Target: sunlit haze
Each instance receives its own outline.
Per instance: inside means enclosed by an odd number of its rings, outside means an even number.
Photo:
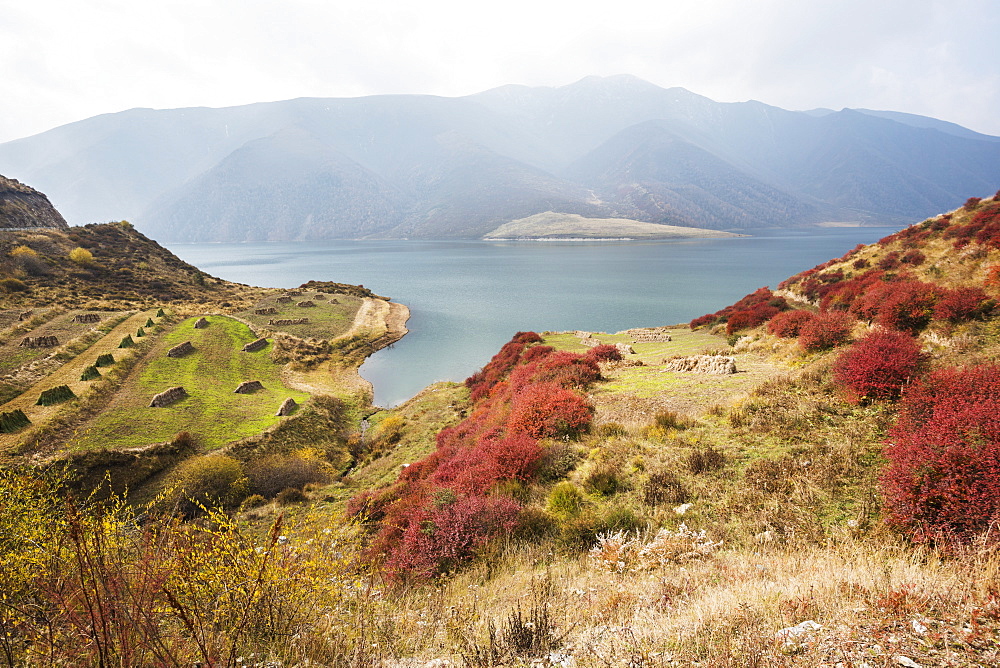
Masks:
[[[299,97],[344,97],[409,92],[459,97],[504,84],[561,86],[589,75],[632,74],[664,87],[680,86],[722,102],[754,99],[789,109],[860,107],[917,113],[951,121],[984,133],[1000,135],[1000,59],[995,48],[1000,16],[991,0],[849,0],[830,2],[705,0],[700,2],[625,0],[614,3],[589,0],[573,3],[518,0],[494,4],[436,0],[418,3],[389,0],[374,2],[167,0],[162,2],[37,0],[30,3],[4,3],[0,25],[0,58],[4,64],[4,94],[0,100],[0,142],[16,139],[94,115],[138,107],[226,106]]]

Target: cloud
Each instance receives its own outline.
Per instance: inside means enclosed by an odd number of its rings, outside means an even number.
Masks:
[[[631,73],[662,86],[681,86],[721,101],[758,100],[788,108],[859,107],[890,109],[936,116],[999,135],[1000,70],[993,40],[1000,22],[989,0],[863,0],[822,1],[766,0],[750,3],[735,0],[638,0],[561,2],[518,0],[495,4],[431,0],[420,3],[392,0],[351,3],[316,1],[163,0],[153,3],[124,0],[37,0],[8,9],[0,33],[0,58],[5,64],[5,96],[0,102],[0,141],[39,132],[62,123],[133,107],[223,106],[304,96],[351,96],[390,93],[468,94],[503,84],[562,85],[592,74]]]

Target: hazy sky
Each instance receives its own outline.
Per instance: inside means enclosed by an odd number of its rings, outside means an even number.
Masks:
[[[1000,136],[1000,15],[997,0],[627,0],[511,0],[489,3],[460,0],[0,0],[0,57],[3,91],[0,97],[0,142],[22,137],[94,115],[137,107],[225,106],[306,96],[331,97],[392,93],[469,94],[507,83],[560,86],[590,75],[633,74],[664,87],[681,86],[719,101],[757,100],[790,109],[861,107],[918,113],[956,122],[981,132]]]

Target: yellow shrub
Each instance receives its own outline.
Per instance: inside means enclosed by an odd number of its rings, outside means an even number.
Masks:
[[[80,266],[90,266],[93,262],[93,256],[91,252],[81,247],[78,247],[71,250],[68,256],[71,261]]]

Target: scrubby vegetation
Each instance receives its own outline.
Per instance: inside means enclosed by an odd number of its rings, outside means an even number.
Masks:
[[[394,410],[374,410],[357,396],[315,397],[268,430],[206,454],[199,439],[183,433],[164,445],[165,461],[146,487],[146,503],[66,494],[80,483],[7,468],[0,479],[0,528],[0,661],[10,665],[677,666],[1000,665],[1000,562],[996,542],[1000,503],[1000,366],[1000,324],[994,301],[1000,292],[1000,224],[996,200],[972,198],[962,208],[851,252],[691,323],[674,341],[633,342],[637,353],[623,356],[612,343],[628,343],[627,333],[601,335],[605,345],[588,348],[573,333],[519,333],[463,386],[442,383]],[[271,356],[303,354],[293,372],[310,381],[331,369],[327,358],[344,351],[328,342],[290,339],[273,347]],[[734,357],[740,374],[689,378],[663,371],[665,358],[704,352]],[[167,328],[134,343],[163,349],[196,333]],[[219,317],[200,336],[224,329]],[[223,346],[237,351],[251,334]]]

